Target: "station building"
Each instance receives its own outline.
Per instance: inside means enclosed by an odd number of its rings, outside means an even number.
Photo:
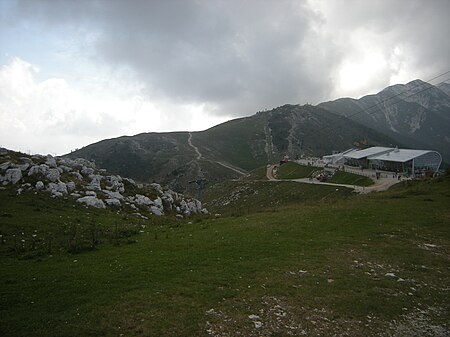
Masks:
[[[402,173],[415,176],[419,176],[433,174],[437,172],[442,162],[442,157],[438,152],[430,150],[404,149],[381,147],[372,147],[360,150],[356,149],[352,149],[342,152],[323,157],[324,164],[346,165],[364,168]]]

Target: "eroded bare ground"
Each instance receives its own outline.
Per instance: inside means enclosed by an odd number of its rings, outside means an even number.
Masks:
[[[252,298],[244,296],[240,299],[225,299],[217,306],[206,311],[204,331],[209,336],[370,336],[397,337],[407,336],[428,337],[441,337],[450,336],[448,305],[445,300],[449,291],[446,268],[434,268],[424,265],[396,265],[371,259],[361,252],[352,251],[347,257],[346,268],[349,274],[359,279],[364,283],[371,283],[370,287],[384,303],[400,300],[405,305],[400,309],[405,313],[388,318],[373,314],[357,315],[353,317],[333,309],[332,298],[329,306],[323,306],[323,298],[316,306],[302,302],[299,296],[274,296],[264,295],[259,298]],[[285,272],[283,282],[294,289],[304,288],[308,283],[308,278],[314,279],[325,271],[329,275],[331,266],[324,266],[325,270],[308,271],[300,269]],[[435,255],[439,253],[448,257],[444,249],[440,250],[437,244],[420,244],[421,249],[432,250]],[[336,285],[332,275],[322,280],[330,287]],[[419,269],[422,276],[418,278],[413,276]],[[432,272],[441,276],[428,276]],[[416,271],[413,275],[411,269]],[[354,259],[358,255],[358,260]]]
[[[223,311],[219,308],[212,308],[205,313],[206,318],[205,331],[209,336],[335,336],[392,336],[396,337],[405,336],[450,336],[450,332],[447,323],[435,324],[435,318],[443,315],[443,308],[429,307],[425,309],[416,308],[411,312],[391,321],[383,321],[379,317],[368,315],[362,320],[348,318],[336,317],[332,310],[325,308],[310,308],[297,303],[293,303],[289,298],[264,296],[258,301],[243,300],[239,303],[235,303],[230,310]],[[248,314],[240,314],[243,308]]]

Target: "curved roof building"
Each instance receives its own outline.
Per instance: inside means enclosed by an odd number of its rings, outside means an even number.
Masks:
[[[442,157],[438,152],[431,150],[403,149],[383,147],[370,147],[370,148],[359,150],[352,149],[336,154],[324,157],[324,161],[331,163],[342,163],[342,158],[346,165],[390,171],[406,173],[416,176],[428,172],[437,173],[442,162]]]

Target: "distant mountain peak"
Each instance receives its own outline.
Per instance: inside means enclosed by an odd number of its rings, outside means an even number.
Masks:
[[[443,156],[445,161],[450,161],[450,95],[450,84],[441,83],[438,87],[419,79],[404,84],[398,84],[390,86],[381,91],[377,94],[365,96],[357,100],[353,99],[336,100],[319,104],[319,106],[342,116],[348,116],[355,121],[394,138],[405,146],[432,149],[439,151]]]

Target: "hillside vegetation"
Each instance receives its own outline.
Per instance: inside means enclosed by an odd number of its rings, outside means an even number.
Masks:
[[[307,178],[311,177],[314,172],[322,169],[318,167],[313,166],[309,166],[298,164],[294,162],[289,162],[282,165],[280,165],[277,171],[277,177],[280,179],[296,179]]]
[[[374,182],[371,178],[347,172],[340,171],[336,171],[334,175],[329,179],[328,178],[327,182],[339,184],[353,185],[360,186],[369,186],[374,184]]]
[[[74,254],[58,248],[38,256],[11,249],[10,239],[1,241],[0,334],[4,336],[224,336],[348,335],[353,336],[446,336],[449,330],[450,312],[448,303],[450,238],[450,178],[435,180],[403,183],[386,192],[353,197],[347,190],[282,182],[244,185],[246,182],[232,182],[254,191],[234,205],[254,211],[187,221],[168,218],[133,221],[125,215],[102,210],[82,212],[61,200],[32,201],[32,194],[17,196],[7,189],[0,189],[2,231],[16,231],[27,243],[34,233],[42,239],[66,224],[88,229],[93,221],[107,228],[128,224],[139,230],[139,234],[128,237],[117,244],[108,241],[108,235],[101,238],[100,249],[86,250]],[[214,189],[215,201],[228,195],[236,186]],[[285,197],[284,193],[305,193],[305,197]],[[268,207],[258,204],[265,199],[274,203]],[[314,203],[306,195],[318,195]]]
[[[242,174],[270,163],[277,162],[287,154],[292,157],[302,154],[320,156],[330,153],[334,150],[348,149],[358,144],[371,144],[378,145],[394,143],[392,139],[357,123],[312,105],[284,105],[271,110],[260,112],[248,117],[235,119],[201,132],[151,133],[105,140],[85,147],[67,155],[67,157],[80,157],[95,161],[96,165],[112,172],[144,182],[150,182],[154,180],[167,186],[173,190],[195,192],[189,182],[202,177],[212,183],[232,179],[240,178]]]

